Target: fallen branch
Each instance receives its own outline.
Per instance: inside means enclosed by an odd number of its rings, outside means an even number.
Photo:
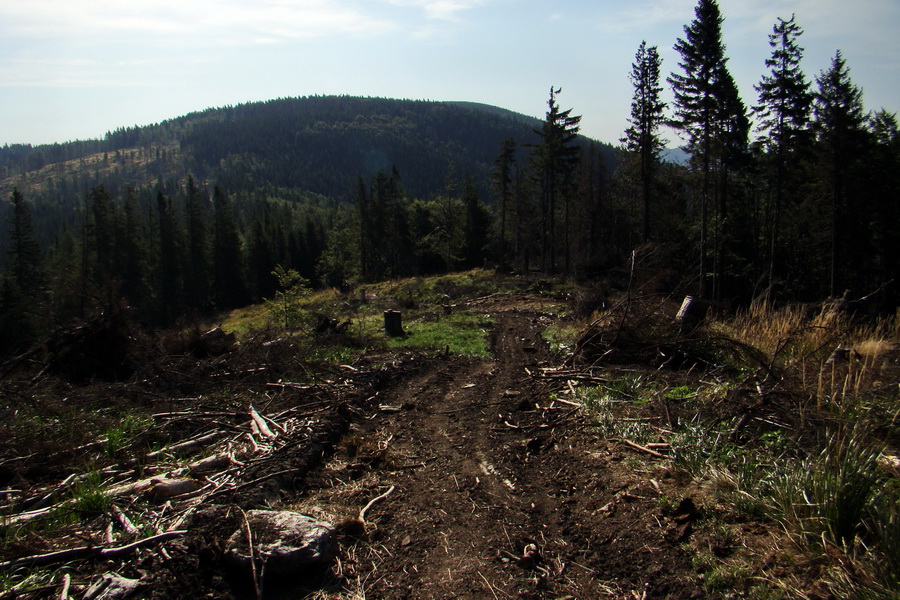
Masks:
[[[583,405],[580,403],[567,400],[561,398],[557,396],[552,400],[556,402],[557,402],[578,408],[583,408]]]
[[[276,437],[276,434],[271,431],[263,417],[256,411],[255,407],[251,403],[249,410],[249,414],[252,420],[252,425],[254,425],[257,432],[263,437],[270,439]]]
[[[133,524],[126,514],[114,504],[110,508],[114,516],[125,532],[131,535],[139,533],[139,531]]]
[[[611,440],[620,442],[634,449],[641,451],[657,458],[667,458],[662,454],[645,446],[644,446],[623,438],[611,438]]]
[[[385,499],[395,490],[395,486],[393,484],[385,493],[370,500],[368,504],[360,510],[358,517],[359,521],[361,521],[365,526],[365,516],[367,511],[376,503]]]
[[[203,445],[225,435],[222,431],[215,431],[214,432],[192,439],[175,444],[154,452],[144,455],[144,460],[152,460],[174,452],[184,450]],[[132,459],[124,463],[129,465],[138,462]]]
[[[59,595],[59,600],[69,600],[69,591],[71,583],[71,577],[69,573],[65,573],[63,576],[62,588]]]
[[[22,566],[44,566],[64,562],[94,558],[114,558],[129,554],[139,549],[161,543],[188,534],[187,530],[177,530],[163,533],[136,541],[125,546],[104,548],[90,546],[63,550],[41,555],[36,555],[0,562],[0,570],[14,568]]]
[[[240,510],[243,520],[244,529],[249,549],[249,555],[253,584],[257,600],[260,600],[262,596],[262,591],[256,564],[256,560],[251,528],[246,514],[243,509],[239,508],[237,509]]]

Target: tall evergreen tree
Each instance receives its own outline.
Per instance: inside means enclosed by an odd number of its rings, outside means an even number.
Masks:
[[[500,152],[494,161],[494,167],[491,177],[492,188],[499,201],[497,210],[499,218],[498,245],[499,257],[504,260],[507,258],[507,214],[512,206],[513,198],[513,173],[516,163],[516,143],[513,138],[509,137],[503,140]]]
[[[111,196],[105,185],[101,184],[94,187],[88,192],[89,216],[86,239],[87,246],[85,249],[87,262],[85,272],[90,272],[95,285],[102,285],[107,283],[115,276],[115,246],[116,210]]]
[[[873,285],[879,287],[890,281],[880,298],[882,311],[888,313],[894,311],[900,299],[900,228],[896,227],[900,220],[900,128],[896,115],[882,110],[874,114],[870,120],[869,128],[872,133],[874,149],[867,164],[873,176],[867,192],[871,205],[871,224]]]
[[[210,266],[207,225],[208,227],[207,211],[208,199],[195,183],[193,177],[189,175],[187,185],[185,203],[187,230],[187,265],[185,282],[186,300],[190,309],[197,310],[205,309],[210,298]]]
[[[213,246],[213,299],[218,307],[228,309],[242,306],[249,302],[249,296],[243,274],[243,256],[240,235],[232,213],[231,204],[226,194],[220,187],[216,186],[213,193],[214,215]]]
[[[790,176],[798,171],[798,156],[808,139],[809,123],[812,100],[810,85],[800,67],[804,49],[798,45],[798,38],[803,32],[793,14],[789,20],[778,19],[768,40],[773,52],[765,62],[766,67],[772,70],[754,87],[759,95],[759,104],[753,108],[758,120],[758,128],[761,134],[760,140],[766,149],[770,174],[771,207],[768,211],[768,287],[772,288],[779,255],[779,240],[786,191],[790,182]]]
[[[39,296],[44,285],[44,274],[41,250],[36,238],[32,219],[31,212],[23,196],[15,187],[10,197],[12,206],[9,254],[12,279],[19,292],[26,298],[33,300]]]
[[[684,28],[685,37],[677,39],[674,49],[682,57],[679,66],[683,73],[672,73],[667,80],[673,88],[675,99],[675,114],[671,124],[686,134],[694,168],[699,170],[700,184],[699,291],[702,298],[708,295],[709,259],[709,211],[718,183],[715,172],[720,168],[727,147],[735,145],[736,135],[744,126],[746,115],[740,116],[743,105],[739,100],[734,82],[728,70],[721,27],[724,19],[715,0],[699,0],[695,10],[695,19]],[[715,209],[724,208],[724,194]]]
[[[540,143],[533,146],[532,167],[534,171],[533,175],[540,190],[541,230],[541,270],[548,273],[555,273],[557,268],[557,231],[556,216],[560,199],[565,203],[564,208],[568,207],[571,195],[575,187],[574,174],[579,161],[580,151],[575,142],[580,128],[581,116],[572,116],[572,109],[561,111],[556,99],[562,90],[551,87],[547,112],[541,130],[534,130],[540,137]]]
[[[482,266],[486,258],[492,219],[491,215],[481,200],[477,189],[471,177],[467,176],[463,184],[462,200],[466,213],[464,240],[465,245],[464,250],[465,268],[473,268]]]
[[[622,141],[629,152],[633,153],[636,159],[640,184],[642,208],[642,237],[645,242],[650,238],[650,215],[654,178],[659,165],[661,153],[665,146],[665,140],[661,137],[659,129],[665,120],[664,111],[667,104],[661,101],[660,70],[662,61],[656,46],[647,47],[646,41],[642,41],[636,54],[629,78],[635,88],[631,106],[630,126],[625,132],[625,136]]]
[[[856,206],[850,212],[849,199],[854,190],[851,185],[851,177],[856,166],[862,146],[866,116],[863,107],[861,90],[852,83],[848,68],[841,52],[837,51],[829,68],[821,73],[816,79],[818,88],[814,101],[815,129],[831,205],[830,209],[830,243],[831,251],[829,292],[833,297],[843,293],[842,287],[846,285],[844,264],[848,257],[844,256],[852,236],[861,241],[855,222],[864,211],[864,207]]]
[[[157,209],[159,233],[157,284],[159,308],[158,313],[158,321],[164,325],[170,325],[182,312],[182,290],[183,274],[181,257],[184,247],[183,234],[173,210],[171,199],[158,190],[157,195]]]
[[[149,291],[147,278],[149,270],[149,252],[133,196],[133,191],[129,190],[123,208],[123,218],[119,220],[118,226],[116,230],[115,249],[115,268],[116,276],[120,281],[120,293],[133,305],[138,305],[140,309],[148,310],[152,308],[144,302],[149,295]]]

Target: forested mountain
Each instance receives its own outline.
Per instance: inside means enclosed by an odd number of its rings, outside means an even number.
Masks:
[[[14,185],[31,198],[36,190],[46,199],[73,191],[81,193],[102,181],[110,190],[155,183],[158,178],[180,180],[190,173],[199,181],[214,181],[231,193],[278,189],[302,195],[308,193],[339,201],[350,199],[356,178],[395,168],[400,173],[407,195],[425,200],[443,189],[445,177],[452,163],[457,173],[471,176],[482,193],[487,191],[490,168],[504,138],[514,138],[520,145],[537,141],[533,130],[540,127],[541,120],[483,104],[460,102],[434,102],[352,97],[319,96],[281,99],[206,110],[149,126],[121,129],[108,133],[104,139],[38,146],[17,145],[0,147],[0,191],[7,200]],[[616,152],[610,145],[598,144],[609,169],[614,169]],[[78,169],[63,169],[65,161],[79,161]]]

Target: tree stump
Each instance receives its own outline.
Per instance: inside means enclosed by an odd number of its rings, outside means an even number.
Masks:
[[[686,296],[676,316],[676,322],[684,329],[691,329],[697,326],[705,319],[708,309],[708,304],[699,299],[692,296]]]
[[[386,335],[390,337],[400,337],[405,335],[402,326],[402,312],[398,310],[386,310],[384,313],[384,326]]]

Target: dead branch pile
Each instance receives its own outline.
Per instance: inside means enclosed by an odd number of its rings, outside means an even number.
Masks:
[[[676,318],[680,304],[667,297],[653,296],[635,296],[622,299],[600,314],[579,334],[572,353],[565,362],[570,366],[581,367],[604,364],[638,364],[655,368],[682,369],[722,366],[720,362],[728,357],[738,357],[767,370],[765,357],[753,348],[708,330],[702,324],[686,323]]]
[[[571,365],[616,364],[640,364],[658,367],[682,368],[698,361],[696,336],[683,333],[674,318],[678,309],[677,305],[667,298],[643,296],[621,300],[603,312],[580,333],[567,363]]]

